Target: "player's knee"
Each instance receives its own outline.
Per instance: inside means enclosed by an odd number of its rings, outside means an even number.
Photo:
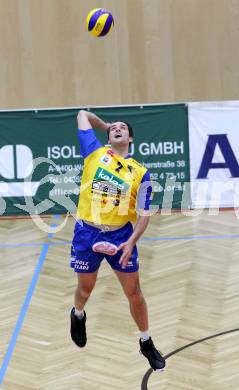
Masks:
[[[137,300],[141,300],[143,296],[142,295],[142,294],[139,284],[135,284],[132,288],[127,289],[125,292],[128,299],[132,301],[132,300],[136,301]]]
[[[80,295],[84,298],[88,298],[90,295],[94,287],[94,284],[90,284],[88,285],[80,286],[78,287]]]

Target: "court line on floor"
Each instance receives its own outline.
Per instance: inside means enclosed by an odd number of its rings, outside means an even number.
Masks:
[[[24,302],[22,306],[10,341],[0,369],[0,386],[3,381],[13,352],[17,341],[18,336],[20,332],[26,315],[36,286],[43,266],[45,261],[48,250],[50,246],[48,242],[43,244],[41,253],[34,271],[34,273],[27,291]],[[54,234],[52,233],[48,233],[47,239],[54,237]],[[51,227],[56,227],[56,224],[52,224]],[[60,218],[56,214],[55,218]]]
[[[234,329],[226,331],[209,336],[203,338],[190,343],[178,348],[175,350],[169,353],[164,356],[165,360],[166,360],[170,357],[186,349],[195,345],[214,338],[218,337],[235,332],[239,332],[239,328],[235,328],[237,329]],[[150,368],[145,374],[142,381],[141,386],[141,390],[148,390],[147,384],[148,386],[148,381],[151,375],[154,371]]]
[[[184,236],[166,237],[142,237],[141,240],[144,241],[165,241],[184,240],[191,240],[210,239],[216,239],[239,238],[239,234],[231,234],[225,235],[227,234],[223,235],[206,235],[198,236],[200,235],[192,236]]]
[[[30,243],[10,243],[8,244],[0,243],[0,247],[3,248],[8,248],[25,247],[39,247],[44,246],[46,243],[50,246],[48,247],[55,246],[59,246],[70,245],[71,243],[72,242],[65,241],[61,241],[59,242],[48,242]]]
[[[231,234],[227,235],[216,235],[190,236],[186,236],[164,237],[143,237],[138,241],[169,241],[186,240],[190,240],[211,239],[234,239],[239,238],[239,234]],[[42,242],[37,243],[0,243],[0,247],[3,248],[28,247],[38,247],[43,246],[47,243],[43,242]],[[51,246],[71,245],[70,241],[58,241],[54,242],[49,242],[48,245]]]

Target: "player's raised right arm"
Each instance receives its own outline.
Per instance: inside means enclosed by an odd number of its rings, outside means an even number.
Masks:
[[[109,127],[109,125],[110,124],[106,123],[97,116],[94,114],[88,111],[82,110],[80,110],[77,116],[78,129],[83,130],[87,130],[92,128],[96,128],[105,131],[107,131]]]

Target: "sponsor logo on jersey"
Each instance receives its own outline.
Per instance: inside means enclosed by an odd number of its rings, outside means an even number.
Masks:
[[[100,158],[100,162],[108,166],[109,164],[110,166],[110,164],[112,160],[113,159],[109,156],[107,156],[106,154],[104,155]]]
[[[110,172],[102,168],[98,168],[95,175],[94,180],[95,181],[104,181],[114,186],[118,189],[124,192],[128,190],[129,186],[129,184],[125,182],[121,179],[116,176]]]

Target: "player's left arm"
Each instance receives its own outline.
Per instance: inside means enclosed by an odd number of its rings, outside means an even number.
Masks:
[[[146,229],[149,223],[150,216],[146,215],[146,216],[139,215],[135,224],[133,232],[129,239],[118,247],[118,250],[122,250],[123,252],[119,262],[122,266],[124,269],[127,265],[131,255],[134,247],[139,239]]]
[[[150,207],[152,191],[152,187],[150,184],[150,175],[148,170],[144,176],[143,176],[138,194],[137,205],[139,212],[135,226],[132,234],[126,242],[121,244],[118,248],[118,250],[122,250],[123,252],[119,262],[122,266],[122,269],[126,267],[134,247],[139,239],[146,229],[149,223],[151,213],[150,212]]]

